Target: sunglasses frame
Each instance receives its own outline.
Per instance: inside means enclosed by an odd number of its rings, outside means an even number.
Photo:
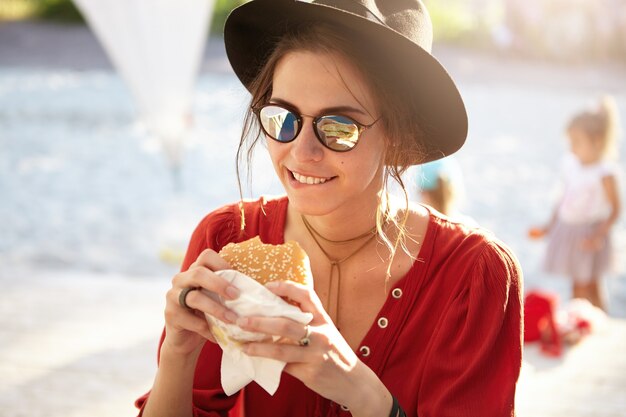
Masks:
[[[348,152],[352,150],[357,146],[361,139],[361,134],[366,130],[370,128],[381,119],[379,118],[368,125],[363,124],[348,116],[337,114],[327,114],[315,117],[313,116],[302,114],[292,106],[283,104],[268,103],[251,109],[256,116],[258,123],[266,136],[280,143],[289,143],[294,141],[300,133],[304,125],[303,116],[310,117],[312,118],[313,132],[320,143],[326,148],[334,152]],[[319,134],[317,126],[317,123],[327,117],[341,117],[347,119],[357,126],[358,132],[357,139],[353,147],[342,150],[332,149]],[[291,113],[296,117],[297,125],[298,126],[293,138],[288,141],[282,141],[269,134],[263,125],[260,113],[264,108],[270,107],[270,106],[284,109]]]

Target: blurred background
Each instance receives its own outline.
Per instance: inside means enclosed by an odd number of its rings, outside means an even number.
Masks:
[[[149,388],[155,371],[156,348],[163,322],[164,295],[195,225],[208,211],[239,198],[235,174],[235,154],[248,95],[229,68],[220,32],[227,13],[241,1],[203,1],[199,20],[191,0],[176,2],[177,12],[155,18],[167,1],[127,1],[0,0],[0,416],[92,416],[135,415],[131,402]],[[525,290],[542,289],[557,295],[562,306],[571,298],[568,280],[544,274],[540,268],[546,243],[527,239],[527,228],[548,221],[556,200],[559,161],[569,147],[563,131],[572,114],[594,104],[603,93],[615,97],[622,122],[626,121],[626,0],[426,0],[435,28],[434,52],[457,82],[469,113],[470,131],[467,143],[456,157],[466,185],[459,209],[507,243],[517,255],[525,272]],[[626,222],[623,214],[612,232],[618,258],[617,272],[607,277],[608,319],[591,335],[558,357],[546,357],[536,345],[528,344],[517,398],[519,416],[626,416]],[[282,192],[261,146],[255,158],[254,178],[244,182],[245,197]],[[419,199],[416,171],[408,173],[412,198]],[[624,150],[622,137],[618,164],[623,174]],[[622,201],[626,191],[624,179],[619,184]]]

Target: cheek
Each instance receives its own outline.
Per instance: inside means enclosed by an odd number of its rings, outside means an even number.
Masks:
[[[369,145],[366,153],[367,155],[364,159],[365,163],[370,166],[374,166],[378,167],[383,163],[385,155],[385,143],[383,139],[375,136]]]
[[[355,156],[354,163],[350,165],[350,169],[356,179],[369,182],[373,179],[377,172],[379,172],[382,165],[384,154],[382,147],[375,146],[368,149],[363,149],[361,154]],[[346,167],[349,162],[346,160]]]
[[[281,168],[283,162],[285,158],[284,154],[285,150],[288,146],[276,142],[271,139],[266,139],[264,143],[265,148],[271,162],[273,168],[276,175],[281,176],[282,169]]]
[[[282,144],[268,138],[264,138],[264,145],[272,161],[272,162],[276,163],[280,159],[284,153],[286,148],[287,148],[286,144]]]

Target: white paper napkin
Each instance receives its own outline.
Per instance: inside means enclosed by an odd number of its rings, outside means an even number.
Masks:
[[[243,330],[235,324],[229,324],[207,314],[206,318],[217,341],[223,351],[221,367],[221,381],[224,392],[229,396],[235,393],[249,383],[255,381],[272,396],[278,387],[285,362],[264,358],[247,356],[241,349],[241,342],[263,340],[266,336],[259,333],[254,333]],[[297,307],[285,302],[282,298],[277,296],[253,279],[237,271],[231,270],[224,270],[215,272],[240,290],[240,296],[234,300],[225,300],[214,293],[203,289],[203,292],[224,305],[242,317],[252,316],[283,317],[289,318],[303,324],[308,324],[313,318],[312,314],[303,312]]]

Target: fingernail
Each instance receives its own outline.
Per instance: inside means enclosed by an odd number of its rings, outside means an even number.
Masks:
[[[238,318],[237,314],[231,311],[227,311],[224,315],[226,320],[231,323],[233,323],[237,322]]]
[[[225,291],[226,295],[231,299],[235,299],[240,296],[240,292],[237,287],[232,286],[228,286]]]
[[[271,281],[264,285],[269,289],[276,288],[279,286],[279,282],[275,281]]]
[[[244,327],[248,325],[249,323],[249,319],[245,317],[240,317],[236,319],[236,324],[240,327]]]

